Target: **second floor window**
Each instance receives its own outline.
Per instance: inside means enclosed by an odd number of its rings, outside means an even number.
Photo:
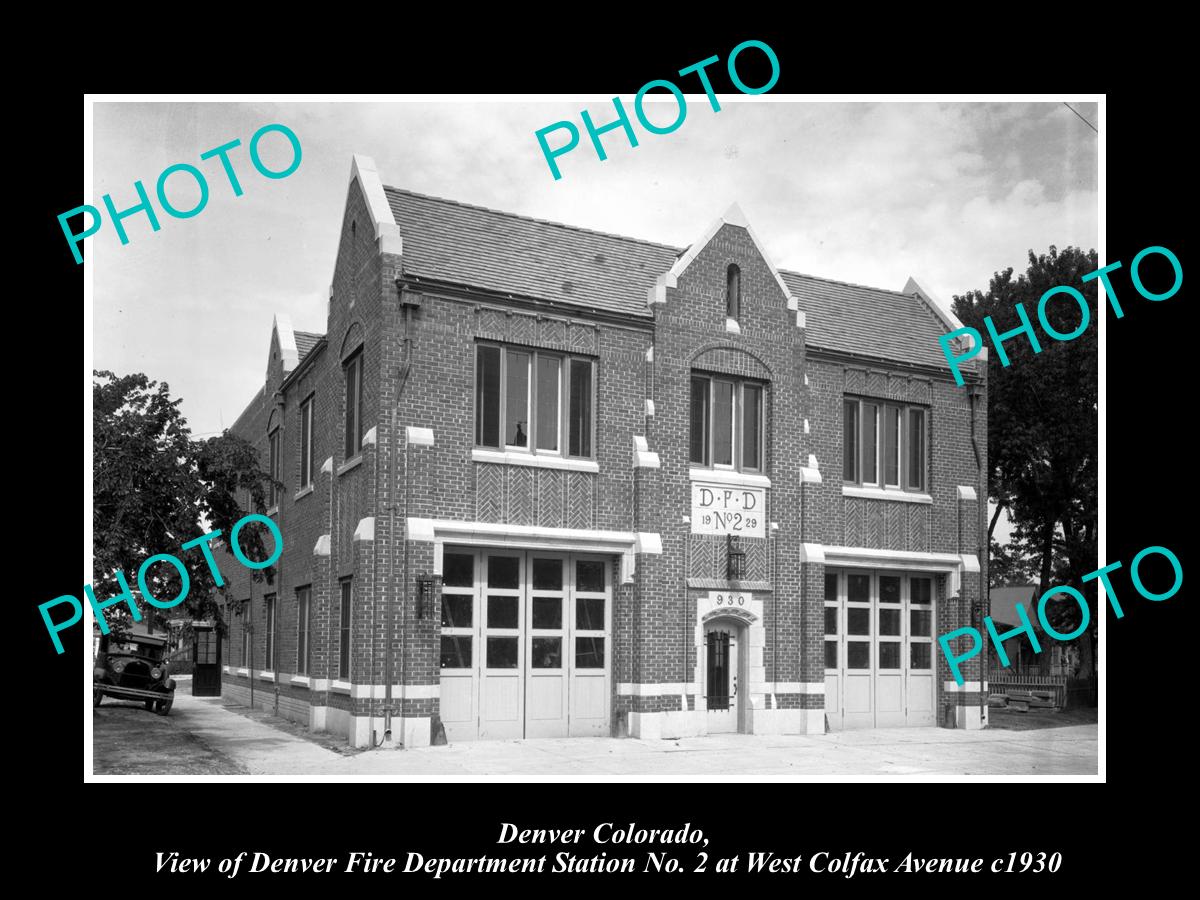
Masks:
[[[313,398],[309,397],[300,407],[300,437],[301,449],[299,489],[310,487],[312,483],[313,461],[314,450],[313,445]]]
[[[349,460],[359,455],[362,447],[362,423],[361,419],[362,405],[362,354],[361,349],[347,360],[344,367],[346,395],[345,412],[345,436],[344,459]]]
[[[732,469],[747,472],[762,472],[764,435],[763,408],[764,387],[761,383],[696,373],[692,375],[690,413],[691,421],[690,444],[690,462],[697,466]]]
[[[268,461],[269,473],[271,481],[268,493],[268,509],[274,509],[279,503],[279,490],[276,484],[279,480],[280,444],[280,432],[277,428],[269,434]]]
[[[563,456],[590,458],[592,454],[594,376],[592,360],[535,350],[480,343],[477,347],[476,368],[476,446],[503,450],[519,450]]]
[[[843,481],[848,484],[923,492],[927,490],[927,430],[926,408],[862,398],[846,398],[844,402]]]

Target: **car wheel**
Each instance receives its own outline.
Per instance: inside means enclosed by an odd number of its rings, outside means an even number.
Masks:
[[[164,716],[168,715],[173,705],[173,699],[169,699],[167,700],[157,701],[156,711],[159,715]]]
[[[103,692],[97,689],[93,689],[93,706],[96,707],[100,706],[103,696]]]

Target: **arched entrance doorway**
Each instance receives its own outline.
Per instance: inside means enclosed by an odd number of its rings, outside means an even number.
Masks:
[[[736,733],[744,731],[744,698],[748,686],[745,671],[746,656],[745,624],[736,617],[723,616],[706,621],[704,628],[703,659],[702,665],[707,731],[711,733]]]

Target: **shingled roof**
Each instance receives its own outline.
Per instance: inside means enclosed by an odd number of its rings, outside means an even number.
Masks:
[[[653,318],[646,301],[647,291],[659,275],[667,271],[684,249],[479,207],[385,186],[384,191],[403,239],[404,267],[406,274],[641,318]],[[781,270],[780,274],[807,316],[807,343],[811,347],[947,368],[936,338],[946,330],[920,297]]]
[[[296,330],[294,333],[298,353],[299,361],[302,362],[308,354],[316,345],[321,340],[325,337],[324,335]]]

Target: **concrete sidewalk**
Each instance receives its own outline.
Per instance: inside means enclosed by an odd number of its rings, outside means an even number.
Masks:
[[[481,779],[496,777],[533,780],[580,779],[633,776],[664,780],[724,777],[734,764],[741,778],[778,779],[983,775],[1009,776],[1097,774],[1097,725],[1084,725],[1019,732],[1006,730],[960,731],[932,728],[881,729],[816,736],[717,735],[675,740],[588,738],[473,742],[408,750],[378,750],[342,755],[310,741],[224,708],[219,698],[205,699],[178,695],[171,715],[178,725],[213,749],[237,761],[253,774],[331,776],[370,776],[402,780],[412,778]]]

